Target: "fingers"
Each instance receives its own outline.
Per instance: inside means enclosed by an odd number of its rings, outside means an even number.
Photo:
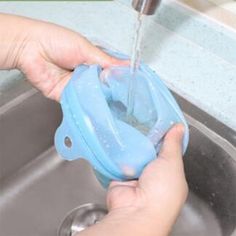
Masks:
[[[70,79],[72,75],[72,73],[68,72],[66,73],[64,73],[66,74],[57,79],[57,83],[54,85],[50,91],[44,90],[43,91],[44,95],[49,98],[58,102],[60,101],[60,98],[63,90]]]
[[[129,61],[125,60],[120,60],[109,55],[104,52],[90,43],[89,41],[83,38],[81,40],[81,48],[84,59],[80,61],[82,59],[74,57],[72,61],[67,61],[68,65],[67,64],[63,64],[63,68],[65,67],[66,69],[70,68],[72,69],[74,65],[81,64],[79,63],[94,64],[98,64],[102,66],[104,68],[106,68],[110,66],[122,66],[129,65]],[[54,75],[54,79],[56,79],[56,83],[54,85],[50,90],[51,91],[45,90],[43,90],[44,94],[48,97],[59,102],[61,94],[65,86],[70,79],[72,74],[69,70],[63,70],[62,68],[62,70],[64,74],[63,75],[59,74],[58,77]],[[62,62],[58,64],[62,65]]]
[[[124,207],[129,207],[134,203],[133,200],[134,199],[135,199],[136,192],[136,188],[138,184],[138,182],[137,180],[134,180],[130,181],[112,181],[109,187],[107,195],[107,205],[110,210],[117,208]]]
[[[152,189],[154,184],[158,180],[164,181],[164,182],[171,178],[175,175],[179,176],[179,173],[182,179],[184,175],[183,161],[182,154],[182,139],[184,130],[184,126],[181,124],[177,124],[170,129],[166,135],[161,149],[157,159],[154,160],[147,165],[142,174],[139,182],[141,186],[145,186],[143,187],[150,186],[147,188]]]
[[[139,186],[147,192],[148,192],[150,199],[153,199],[153,195],[156,198],[162,199],[163,203],[167,203],[168,208],[170,204],[177,209],[176,212],[178,212],[178,210],[185,200],[187,195],[188,188],[185,177],[183,161],[182,154],[182,139],[184,131],[184,125],[178,124],[173,127],[170,130],[166,135],[160,152],[157,159],[156,159],[146,166],[139,180]]]
[[[178,124],[173,127],[170,130],[166,135],[164,139],[164,142],[160,152],[159,155],[160,158],[164,158],[170,160],[179,161],[177,160],[181,160],[182,163],[182,142],[184,131],[184,127],[182,124]]]
[[[131,63],[127,60],[120,60],[107,54],[98,48],[97,49],[96,47],[92,49],[92,53],[93,54],[89,55],[87,62],[89,64],[98,64],[105,68],[112,66],[126,66],[130,64]]]

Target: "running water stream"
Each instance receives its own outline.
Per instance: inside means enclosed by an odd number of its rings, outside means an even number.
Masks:
[[[139,67],[140,63],[140,53],[141,35],[141,31],[143,19],[143,16],[142,11],[138,14],[136,30],[135,32],[134,43],[131,58],[131,63],[130,72],[131,76],[130,77],[128,90],[127,107],[127,120],[132,123],[132,117],[134,110],[135,100],[136,80],[136,72]]]
[[[130,69],[130,74],[128,83],[128,87],[127,102],[126,107],[122,108],[122,105],[116,103],[116,102],[112,101],[109,103],[109,107],[114,109],[119,114],[123,114],[121,115],[120,115],[120,119],[134,127],[140,131],[144,134],[147,135],[150,129],[149,124],[140,123],[134,114],[135,100],[137,99],[136,95],[137,85],[137,71],[140,65],[140,56],[141,58],[140,48],[142,36],[142,26],[144,18],[143,9],[145,5],[145,1],[144,0],[144,4],[137,18],[135,29],[134,41],[132,51]]]

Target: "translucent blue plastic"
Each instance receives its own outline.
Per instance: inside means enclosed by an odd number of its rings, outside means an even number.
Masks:
[[[183,142],[183,152],[185,152],[188,143],[189,135],[188,126],[180,109],[175,100],[167,88],[156,74],[145,65],[143,63],[135,75],[135,86],[134,111],[132,117],[127,117],[126,113],[129,79],[133,79],[129,67],[113,67],[104,73],[98,65],[87,66],[83,65],[76,68],[71,79],[63,91],[61,99],[61,104],[63,112],[63,119],[61,124],[57,130],[55,136],[55,145],[57,150],[65,160],[74,160],[80,158],[87,159],[96,171],[96,176],[104,186],[107,186],[111,180],[121,180],[134,179],[139,177],[144,167],[151,161],[155,159],[160,150],[163,138],[172,125],[176,123],[183,123],[185,126],[185,132]],[[71,141],[70,145],[65,144],[66,139]],[[117,57],[121,54],[115,54]]]

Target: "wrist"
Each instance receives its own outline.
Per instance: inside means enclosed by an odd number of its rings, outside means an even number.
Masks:
[[[4,14],[0,14],[0,32],[2,36],[1,41],[1,47],[2,49],[0,57],[0,68],[3,69],[20,69],[20,62],[21,56],[30,39],[32,31],[32,21],[28,19],[23,17],[15,16]]]

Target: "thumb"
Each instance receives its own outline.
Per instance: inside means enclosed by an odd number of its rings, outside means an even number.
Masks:
[[[85,63],[90,64],[99,64],[101,67],[106,68],[112,66],[127,66],[131,63],[130,62],[129,60],[122,60],[111,56],[103,51],[99,48],[95,46],[91,43],[88,41],[87,41],[84,46],[83,48],[85,60]]]
[[[159,158],[164,158],[169,160],[170,161],[176,161],[182,163],[182,142],[184,131],[184,127],[182,124],[178,124],[174,126],[170,129],[170,130],[166,135],[164,139],[163,145],[159,154]]]

